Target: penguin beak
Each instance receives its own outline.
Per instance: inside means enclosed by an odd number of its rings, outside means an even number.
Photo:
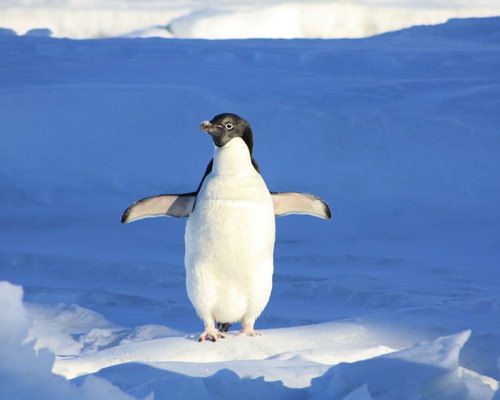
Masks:
[[[204,131],[209,134],[212,138],[214,143],[217,147],[223,147],[231,138],[225,131],[223,125],[217,124],[210,121],[203,121],[200,125],[200,129]]]
[[[208,133],[209,133],[209,129],[212,127],[212,123],[209,121],[203,121],[200,125],[200,129]]]
[[[209,121],[203,121],[200,125],[200,129],[210,134],[213,134],[215,129],[223,128],[222,125],[216,125]]]

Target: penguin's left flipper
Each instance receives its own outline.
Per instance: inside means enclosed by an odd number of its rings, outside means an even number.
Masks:
[[[164,216],[168,216],[178,218],[188,217],[192,210],[196,199],[196,193],[188,193],[184,194],[167,194],[149,197],[136,202],[126,209],[122,216],[121,223],[127,223],[141,219],[146,218]]]
[[[275,212],[275,216],[284,216],[292,214],[305,214],[318,217],[324,219],[330,219],[332,215],[330,208],[327,203],[320,198],[312,194],[292,192],[271,192]]]

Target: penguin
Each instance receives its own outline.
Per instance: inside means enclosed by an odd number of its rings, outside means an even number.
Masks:
[[[268,303],[272,289],[273,261],[275,238],[275,217],[293,214],[305,214],[329,220],[332,216],[330,208],[324,200],[312,194],[293,192],[271,192],[267,187],[260,173],[258,165],[252,156],[254,143],[252,129],[246,120],[233,113],[217,114],[211,121],[202,121],[200,128],[210,136],[214,144],[214,157],[209,163],[196,191],[182,194],[166,194],[144,198],[134,203],[124,211],[121,222],[126,223],[145,218],[164,216],[187,219],[185,231],[185,253],[186,287],[188,296],[197,314],[204,324],[204,330],[198,341],[214,341],[225,337],[225,333],[233,323],[240,322],[242,327],[240,333],[252,336],[261,336],[254,328],[255,322]]]

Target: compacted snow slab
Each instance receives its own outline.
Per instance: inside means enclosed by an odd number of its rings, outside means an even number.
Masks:
[[[340,399],[363,388],[374,398],[456,399],[465,398],[490,398],[498,387],[498,382],[460,367],[458,360],[461,349],[470,336],[470,331],[439,338],[431,342],[423,342],[406,349],[396,350],[385,345],[392,340],[373,329],[366,329],[360,325],[330,323],[318,325],[263,331],[263,336],[258,338],[232,335],[215,343],[197,343],[194,337],[168,338],[115,347],[75,359],[63,359],[56,361],[53,371],[69,378],[99,372],[118,386],[127,385],[127,376],[135,370],[155,377],[154,392],[163,391],[172,384],[172,373],[194,378],[204,378],[205,382],[202,387],[192,386],[192,395],[204,395],[211,396],[215,393],[232,393],[248,399],[248,388],[269,394],[269,389],[276,391],[282,396],[307,392],[314,398],[327,398]],[[133,390],[137,394],[144,394],[139,383]],[[150,368],[169,372],[151,372]]]

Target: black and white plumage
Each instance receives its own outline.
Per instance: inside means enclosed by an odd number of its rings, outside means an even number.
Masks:
[[[188,217],[185,233],[185,251],[186,285],[189,298],[205,327],[199,341],[221,338],[232,322],[242,322],[242,332],[255,337],[254,323],[266,306],[272,290],[273,258],[275,235],[275,217],[291,214],[307,214],[326,219],[332,218],[330,209],[324,201],[313,195],[293,192],[281,193],[270,192],[261,176],[256,162],[252,159],[253,141],[252,131],[247,121],[237,115],[228,113],[216,115],[211,121],[204,121],[200,127],[212,137],[215,146],[214,157],[210,162],[197,190],[193,193],[160,195],[143,199],[130,206],[121,217],[124,223],[155,216]]]

